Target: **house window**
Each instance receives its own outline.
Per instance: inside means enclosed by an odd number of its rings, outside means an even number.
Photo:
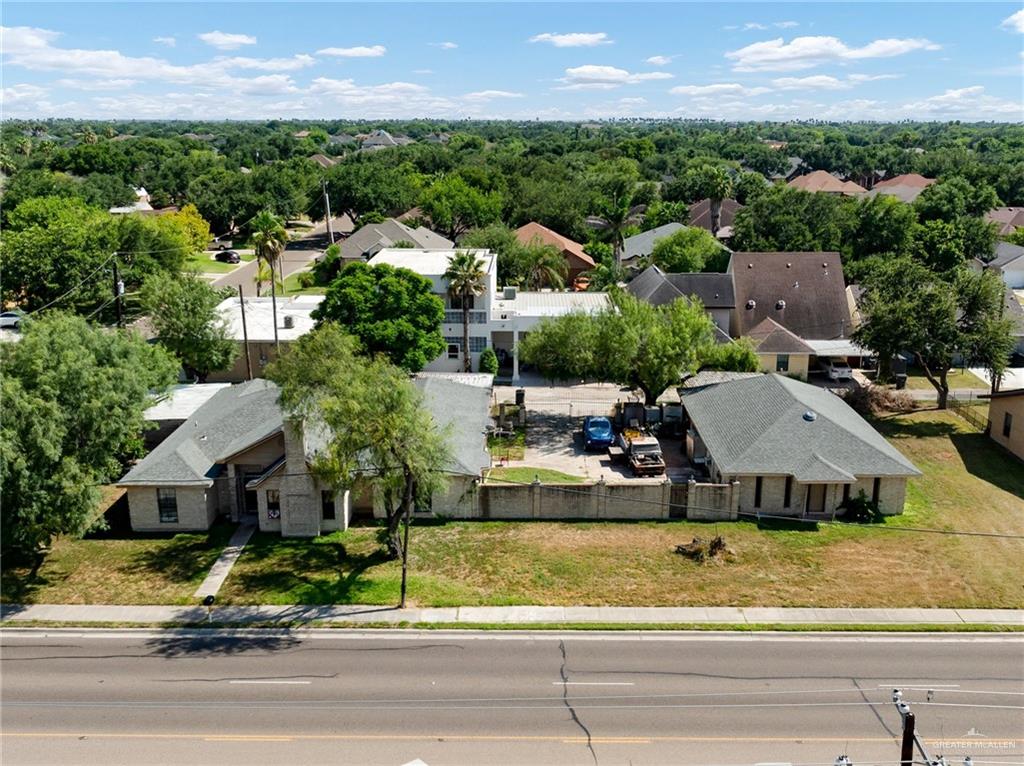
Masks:
[[[872,502],[877,505],[879,503],[880,495],[880,484],[881,480],[880,477],[875,477],[873,483],[872,498]]]
[[[178,523],[179,519],[176,495],[176,490],[172,488],[157,488],[157,498],[160,523]]]
[[[754,508],[761,508],[763,478],[759,475],[755,480],[755,485]]]
[[[789,354],[776,354],[776,372],[789,372],[789,364],[790,358]]]
[[[454,310],[461,310],[464,308],[463,303],[463,297],[461,296],[455,295],[450,297],[450,308]],[[466,308],[470,310],[475,309],[475,296],[470,295],[465,298]]]
[[[460,344],[456,343],[448,343],[447,348],[447,359],[458,359],[460,356]]]
[[[266,492],[267,514],[269,519],[280,519],[280,495],[278,490],[267,490]]]
[[[322,520],[335,520],[336,514],[334,496],[333,492],[326,490],[321,490],[322,514]]]
[[[787,476],[785,480],[784,499],[784,507],[788,508],[791,504],[792,486],[793,477]]]
[[[471,353],[481,353],[488,345],[488,338],[485,336],[469,336],[469,349]],[[448,358],[458,358],[461,349],[462,339],[456,337],[446,336],[445,339],[448,345]],[[455,356],[452,355],[452,347],[455,346]]]
[[[1011,433],[1012,427],[1012,414],[1009,412],[1004,413],[1004,417],[1002,429],[1002,435],[1007,438],[1009,438]]]

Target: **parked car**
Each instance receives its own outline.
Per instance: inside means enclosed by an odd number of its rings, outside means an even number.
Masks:
[[[586,450],[602,450],[614,444],[614,435],[611,423],[607,417],[599,416],[588,416],[584,418],[583,431],[584,446]]]
[[[13,309],[0,313],[0,328],[4,328],[19,329],[21,322],[26,315],[23,311],[17,309]]]
[[[241,261],[239,254],[233,250],[218,251],[215,258],[219,262],[231,264],[237,264]]]
[[[851,367],[845,360],[827,357],[821,360],[821,364],[829,379],[837,381],[842,380],[851,380],[853,376]]]

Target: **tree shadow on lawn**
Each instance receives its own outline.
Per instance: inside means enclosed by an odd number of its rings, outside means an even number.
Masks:
[[[370,568],[392,561],[383,547],[367,553],[350,553],[341,542],[326,542],[294,541],[262,537],[247,547],[245,554],[247,567],[237,567],[230,577],[240,592],[252,595],[257,601],[266,602],[255,594],[272,593],[287,597],[290,603],[306,605],[352,603],[355,596],[363,592],[367,582],[364,575]]]
[[[1024,465],[983,433],[956,433],[950,437],[962,460],[966,469],[970,474],[1024,500]]]
[[[884,436],[891,439],[952,437],[960,432],[955,424],[946,422],[902,420],[903,415],[896,414],[871,418],[872,425]]]
[[[145,547],[118,569],[124,573],[139,573],[159,575],[168,580],[178,582],[187,582],[204,576],[226,546],[237,525],[228,523],[217,523],[205,534],[178,534],[168,539],[166,535],[155,536],[133,535],[126,539],[148,539],[168,541],[164,544]]]

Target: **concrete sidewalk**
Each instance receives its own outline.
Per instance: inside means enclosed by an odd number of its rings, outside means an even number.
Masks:
[[[203,598],[209,595],[216,596],[241,553],[256,529],[256,524],[252,522],[242,524],[235,530],[226,547],[212,566],[208,574],[194,594],[195,597]]]
[[[1024,610],[976,609],[927,609],[711,607],[562,607],[540,606],[422,608],[398,609],[394,607],[348,605],[296,606],[229,606],[213,607],[212,622],[237,624],[256,623],[325,623],[382,624],[419,623],[537,625],[575,624],[590,623],[652,625],[664,624],[755,625],[948,625],[969,624],[1024,626]],[[200,606],[36,605],[4,605],[0,610],[3,620],[13,622],[124,623],[199,623],[207,620],[207,610]]]

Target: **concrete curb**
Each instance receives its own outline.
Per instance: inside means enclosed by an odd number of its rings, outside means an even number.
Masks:
[[[923,625],[949,626],[961,624],[1007,626],[1024,626],[1024,610],[990,609],[915,609],[716,607],[627,607],[541,606],[406,608],[361,605],[287,606],[217,606],[210,610],[209,618],[212,622],[237,624],[314,622],[360,624],[436,623],[441,624],[506,624],[510,625],[594,623],[652,625],[662,624],[757,625],[773,624],[810,625]],[[0,609],[0,618],[12,622],[124,623],[199,623],[208,620],[207,610],[200,606],[120,605],[3,605]]]

